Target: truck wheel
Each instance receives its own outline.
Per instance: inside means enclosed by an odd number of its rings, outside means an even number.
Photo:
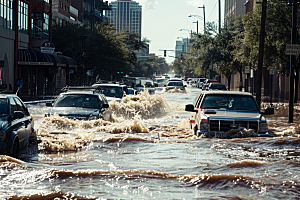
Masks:
[[[197,134],[197,129],[198,131],[197,124],[194,128],[194,132],[195,136],[199,136]]]
[[[17,158],[19,158],[19,145],[17,141],[14,141],[12,149],[12,157]]]

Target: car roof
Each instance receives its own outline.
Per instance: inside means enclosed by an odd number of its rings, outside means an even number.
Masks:
[[[91,86],[102,86],[115,87],[125,87],[125,85],[113,84],[108,84],[104,83],[106,84],[94,84]]]
[[[9,96],[16,96],[18,95],[12,94],[4,94],[0,93],[0,98],[5,98]]]
[[[179,78],[172,78],[170,79],[168,80],[170,81],[183,81]]]
[[[247,92],[237,91],[233,91],[219,90],[215,90],[213,91],[201,91],[205,94],[228,94],[239,95],[252,96],[252,94]]]

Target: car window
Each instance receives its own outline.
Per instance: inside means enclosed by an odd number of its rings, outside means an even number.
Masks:
[[[0,101],[0,117],[3,117],[7,115],[8,113],[8,109],[6,108],[8,108],[7,104],[8,106],[7,101],[7,99],[5,98],[1,98]]]
[[[10,99],[10,105],[11,113],[12,115],[15,111],[19,111],[16,103],[11,97]]]
[[[178,81],[171,81],[173,82],[169,82],[167,86],[183,86],[183,83]]]
[[[252,96],[244,95],[223,94],[222,94],[209,94],[211,95],[206,95],[202,102],[201,107],[204,109],[209,109],[209,108],[213,109],[230,110],[240,110],[255,111],[259,111],[259,110],[255,101],[253,97]]]
[[[121,87],[107,86],[96,86],[101,89],[103,94],[106,96],[120,98],[122,98],[124,94],[123,89]]]
[[[101,104],[99,98],[95,95],[77,94],[71,94],[69,95],[63,95],[58,98],[53,107],[75,107],[92,108],[99,109]]]
[[[24,115],[28,116],[29,115],[28,111],[21,101],[17,98],[14,98],[15,101],[17,105],[19,111],[21,111],[25,114]]]
[[[211,84],[210,87],[212,89],[225,90],[226,90],[226,86],[222,84]]]

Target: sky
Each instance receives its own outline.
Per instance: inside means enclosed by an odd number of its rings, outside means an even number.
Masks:
[[[163,57],[163,50],[175,50],[176,40],[181,40],[184,38],[190,37],[191,30],[197,33],[197,23],[193,23],[198,21],[198,27],[199,33],[203,33],[204,25],[203,16],[203,8],[197,8],[205,6],[205,22],[214,22],[218,23],[219,16],[218,3],[219,0],[132,0],[139,3],[142,7],[142,38],[146,38],[151,41],[149,42],[150,49],[149,53],[155,53],[156,56]],[[166,60],[168,64],[174,61],[175,51],[167,51],[167,55]],[[221,20],[223,24],[224,11],[223,6],[225,0],[221,0]],[[195,15],[197,16],[187,17],[191,15]],[[181,29],[185,30],[180,31]]]

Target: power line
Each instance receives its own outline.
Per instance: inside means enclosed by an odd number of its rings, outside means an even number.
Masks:
[[[212,14],[213,13],[216,6],[218,2],[216,2],[214,7],[212,11],[208,17],[209,18]]]

